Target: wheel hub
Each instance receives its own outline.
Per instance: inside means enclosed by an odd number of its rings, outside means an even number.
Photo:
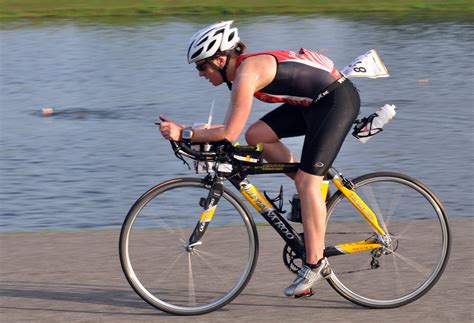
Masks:
[[[183,246],[186,252],[190,253],[194,252],[194,250],[195,246],[202,245],[202,241],[199,241],[192,244],[189,244],[189,242],[185,243]]]

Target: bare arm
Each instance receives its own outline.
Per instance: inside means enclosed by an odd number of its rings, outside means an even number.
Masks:
[[[243,130],[250,114],[251,110],[254,93],[269,84],[273,79],[276,73],[276,61],[271,55],[260,55],[246,59],[239,68],[233,83],[233,87],[231,95],[231,101],[227,113],[225,122],[223,126],[211,129],[203,130],[195,130],[192,139],[195,142],[202,142],[226,140],[235,141]]]

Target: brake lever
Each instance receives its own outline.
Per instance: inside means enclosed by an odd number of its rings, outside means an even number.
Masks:
[[[191,168],[189,164],[180,153],[181,149],[179,145],[174,141],[173,140],[169,140],[170,143],[174,152],[176,157],[184,163],[188,168],[188,170],[191,170]]]
[[[189,164],[180,153],[181,148],[179,146],[175,141],[171,140],[169,140],[170,143],[173,151],[176,157],[180,160],[187,166],[190,171],[191,169],[191,168]],[[161,124],[161,122],[155,122],[154,124],[158,126],[162,125]]]

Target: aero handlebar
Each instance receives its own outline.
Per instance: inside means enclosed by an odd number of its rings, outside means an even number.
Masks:
[[[232,148],[232,143],[226,140],[216,142],[208,143],[194,143],[188,140],[184,141],[179,141],[169,140],[173,150],[176,155],[184,155],[190,158],[200,161],[212,161],[220,158],[227,159],[226,157],[229,152],[228,147]],[[208,151],[197,150],[192,148],[192,145],[203,146],[207,144],[211,144],[211,149]],[[155,122],[155,125],[160,125],[160,122]]]
[[[171,143],[172,148],[175,153],[184,154],[190,158],[202,161],[207,160],[212,160],[216,159],[217,154],[213,151],[199,151],[192,148],[191,148],[189,143],[181,141],[176,141],[170,140],[170,145]]]

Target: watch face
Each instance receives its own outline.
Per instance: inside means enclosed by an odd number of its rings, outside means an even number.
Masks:
[[[184,130],[183,128],[182,137],[184,139],[191,139],[192,135],[192,130],[189,128],[185,128]]]

